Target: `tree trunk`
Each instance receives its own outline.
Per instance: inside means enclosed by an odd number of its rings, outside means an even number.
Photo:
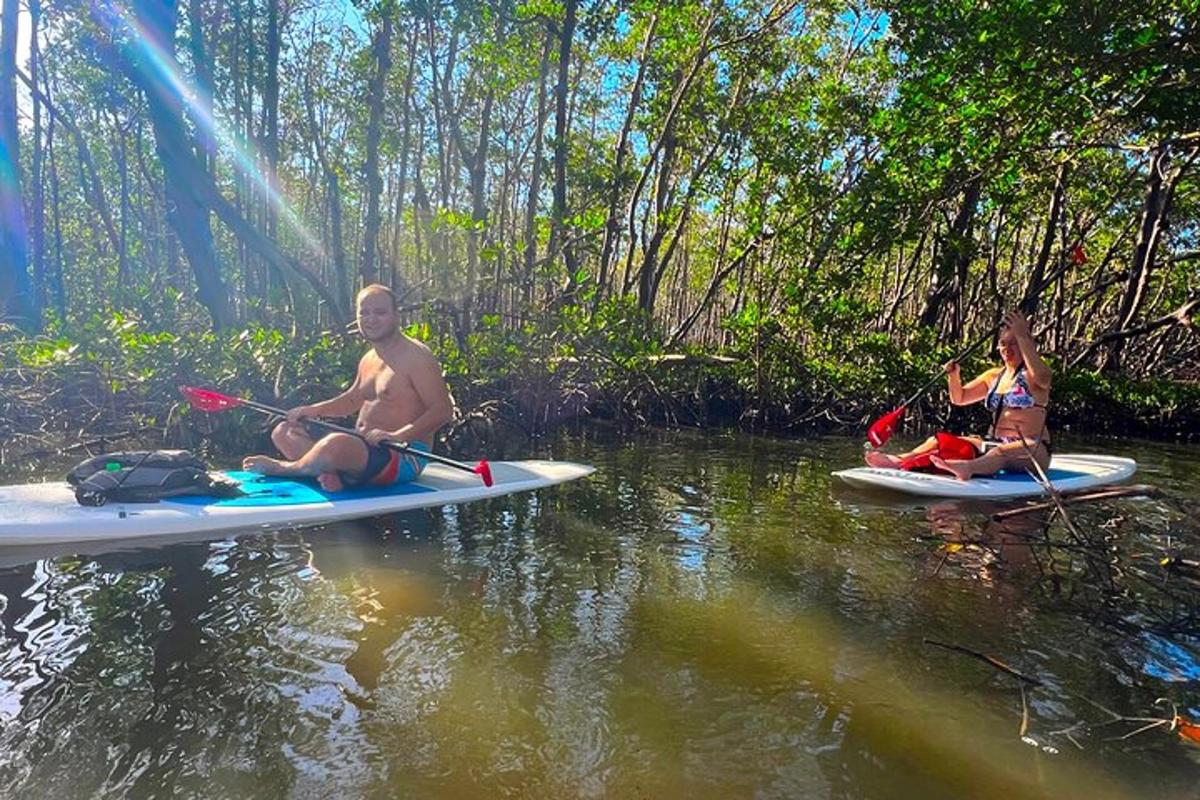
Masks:
[[[332,167],[325,149],[325,133],[318,127],[316,103],[313,102],[312,85],[306,78],[304,92],[304,104],[312,139],[313,149],[317,151],[317,162],[325,187],[325,205],[329,210],[329,225],[330,229],[328,250],[334,263],[334,284],[339,306],[349,307],[350,295],[350,283],[349,274],[346,268],[346,249],[342,241],[342,192],[341,181],[337,177],[337,170]]]
[[[253,108],[256,49],[253,30],[254,0],[232,0],[228,6],[232,17],[228,84],[231,88],[230,127],[236,130],[244,141],[254,142]],[[258,298],[265,306],[269,295],[269,284],[265,275],[251,256],[247,247],[239,241],[237,249],[237,262],[245,296]],[[245,164],[235,160],[232,172],[235,207],[249,218],[257,207],[254,196],[254,183]]]
[[[1194,295],[1175,310],[1156,319],[1134,327],[1115,330],[1105,334],[1091,344],[1070,363],[1073,367],[1088,359],[1094,352],[1106,343],[1114,343],[1145,335],[1168,325],[1178,325],[1191,330],[1194,326],[1194,318],[1200,311],[1200,295]]]
[[[32,183],[30,243],[32,248],[32,283],[35,307],[40,309],[46,307],[47,297],[46,261],[45,254],[45,153],[43,139],[42,104],[36,93],[32,93],[31,177]],[[31,84],[36,85],[40,71],[39,31],[41,16],[41,0],[29,0],[30,28],[30,46],[29,67]]]
[[[479,134],[474,152],[463,150],[461,154],[467,165],[470,182],[469,189],[472,206],[472,226],[468,232],[467,243],[468,269],[467,279],[462,305],[462,329],[468,333],[473,329],[472,311],[474,305],[480,258],[480,242],[488,218],[487,195],[487,159],[494,95],[490,89],[485,98],[479,124]],[[460,146],[463,144],[456,117],[455,127]]]
[[[652,311],[660,288],[660,282],[672,262],[695,205],[695,195],[703,182],[703,178],[721,150],[722,137],[717,136],[688,178],[688,188],[682,201],[678,204],[677,219],[669,234],[666,247],[661,258],[657,258],[657,264],[647,262],[646,267],[652,274],[646,308],[647,311]],[[665,226],[659,228],[657,224],[652,249],[656,254],[668,233]],[[736,98],[739,93],[735,91],[735,99],[731,107],[736,107]],[[669,160],[664,157],[664,164]]]
[[[1026,314],[1033,315],[1038,308],[1041,291],[1050,257],[1056,230],[1058,229],[1064,203],[1066,182],[1067,165],[1063,163],[1057,171],[1045,228],[1039,253],[1030,273],[1023,297],[1022,307]]]
[[[438,169],[435,188],[441,209],[449,208],[450,178],[450,155],[447,151],[444,111],[442,104],[441,77],[438,67],[436,45],[436,27],[432,7],[427,7],[425,22],[431,81],[430,101],[432,106]],[[414,196],[414,205],[420,206],[424,203],[424,215],[427,221],[428,247],[432,258],[436,288],[443,293],[449,291],[450,268],[447,242],[443,226],[433,226],[433,210],[430,196],[426,194],[420,197]],[[448,46],[446,73],[451,74],[457,46],[457,39],[452,32]],[[423,189],[423,184],[418,176],[418,185]]]
[[[189,0],[188,12],[189,24],[189,43],[195,76],[196,92],[196,103],[199,107],[198,112],[192,118],[197,119],[196,134],[200,160],[206,172],[211,171],[216,154],[217,148],[212,129],[202,120],[206,117],[211,119],[213,108],[212,96],[213,86],[213,73],[212,64],[205,47],[203,5],[202,0]]]
[[[722,150],[723,132],[727,127],[728,115],[715,122],[713,140],[704,153],[693,156],[696,162],[686,180],[687,188],[682,199],[677,202],[676,196],[681,180],[676,175],[676,164],[680,148],[676,130],[673,124],[665,130],[662,138],[661,159],[653,209],[654,228],[644,249],[643,262],[638,274],[639,307],[649,314],[653,314],[661,280],[669,267],[694,206],[696,193],[703,184],[703,178]],[[743,83],[740,78],[734,86],[726,107],[727,114],[739,107]],[[827,235],[826,249],[833,247],[833,235]],[[674,225],[669,224],[674,216]]]
[[[668,338],[668,348],[678,345],[691,329],[698,318],[709,306],[719,288],[734,270],[741,269],[749,257],[761,248],[764,243],[774,238],[774,234],[757,236],[734,258],[728,263],[715,271],[704,296],[690,314],[683,318],[677,327]]]
[[[127,239],[128,231],[129,201],[130,197],[128,175],[127,142],[125,132],[121,127],[118,113],[112,112],[114,130],[117,137],[115,159],[120,183],[118,243],[118,284],[127,286],[130,280]]]
[[[349,308],[352,294],[350,277],[345,258],[343,225],[340,184],[337,172],[331,169],[324,170],[326,181],[327,203],[329,209],[331,229],[331,246],[333,253],[337,297],[340,303],[344,303],[346,308]]]
[[[1196,156],[1198,150],[1193,150],[1174,167],[1170,166],[1172,153],[1169,145],[1161,145],[1153,150],[1150,167],[1150,173],[1127,283],[1117,314],[1117,320],[1113,333],[1119,333],[1131,327],[1144,304],[1158,249],[1167,232],[1168,218],[1177,184]],[[1113,372],[1120,368],[1121,356],[1128,337],[1114,336],[1101,364],[1102,371]]]
[[[34,332],[40,328],[40,313],[36,306],[28,270],[28,242],[22,195],[16,96],[16,61],[18,0],[4,0],[0,20],[0,313],[5,321],[14,323],[24,330]]]
[[[419,156],[413,162],[414,173],[413,180],[413,233],[414,261],[418,278],[422,278],[422,265],[433,259],[432,209],[428,191],[425,187],[422,172],[422,160]],[[423,247],[430,251],[430,260],[422,257]],[[424,126],[420,125],[420,134],[417,141],[423,141]],[[430,276],[430,282],[434,281],[434,276]]]
[[[942,318],[944,309],[953,304],[962,292],[966,270],[973,254],[973,224],[982,188],[982,178],[974,177],[964,189],[960,207],[941,247],[935,265],[935,270],[930,289],[919,317],[919,324],[928,327],[936,326]],[[958,333],[956,324],[954,334]]]
[[[146,94],[151,121],[155,131],[156,147],[163,169],[168,220],[193,269],[197,282],[199,299],[209,310],[216,327],[231,324],[233,316],[227,292],[218,272],[209,221],[209,212],[215,212],[245,248],[272,267],[292,271],[305,279],[329,307],[336,322],[345,321],[345,312],[336,298],[316,275],[297,260],[284,254],[275,243],[256,230],[220,193],[189,147],[182,123],[182,98],[158,77],[152,66],[139,60],[129,63],[131,77]],[[142,32],[168,54],[172,50],[165,44],[173,42],[176,19],[175,0],[140,0],[134,7]]]
[[[347,311],[318,275],[295,258],[284,253],[275,242],[267,238],[256,228],[227,200],[217,190],[211,180],[202,180],[197,183],[199,194],[206,207],[216,214],[219,218],[245,246],[249,252],[262,259],[268,266],[292,273],[304,279],[326,304],[334,323],[338,325],[344,324],[348,318]]]
[[[325,186],[326,202],[330,217],[330,240],[327,250],[331,253],[334,269],[336,293],[338,301],[337,306],[348,308],[350,299],[350,283],[344,250],[340,181],[337,171],[329,162],[324,139],[325,133],[319,128],[311,83],[307,77],[310,73],[306,71],[306,75],[303,98],[312,141]]]
[[[399,278],[398,274],[401,252],[400,244],[404,202],[407,192],[407,184],[410,153],[412,146],[412,128],[413,94],[417,45],[419,40],[419,27],[414,23],[410,32],[407,67],[404,82],[404,92],[402,104],[402,116],[399,175],[397,181],[390,268],[391,274],[391,285],[395,286]]]
[[[676,182],[674,174],[678,142],[673,124],[664,133],[660,168],[657,181],[652,214],[648,213],[654,220],[654,229],[648,240],[644,250],[641,268],[638,272],[638,306],[649,315],[653,315],[660,273],[666,269],[668,258],[663,258],[660,262],[659,253],[666,233],[668,212],[672,208]],[[680,213],[682,222],[687,212],[685,208]],[[650,224],[648,219],[643,228],[648,229]]]
[[[917,271],[917,267],[923,254],[931,225],[923,225],[918,240],[915,245],[909,262],[898,277],[897,284],[886,314],[883,319],[883,330],[890,333],[899,313],[900,307],[909,295],[907,287],[909,281]]]
[[[449,87],[445,86],[444,93],[447,99],[447,118],[454,143],[467,171],[469,180],[468,191],[471,203],[471,225],[467,232],[467,276],[461,304],[461,331],[468,333],[473,329],[473,309],[475,302],[476,286],[480,269],[480,243],[488,218],[487,192],[488,156],[491,133],[491,121],[495,98],[495,91],[489,87],[484,97],[482,109],[479,113],[479,129],[475,142],[468,144],[461,125],[462,114],[449,103]],[[495,36],[498,42],[503,40],[503,31],[498,29]]]
[[[577,18],[578,0],[564,0],[564,18],[559,31],[557,78],[555,90],[555,129],[553,201],[549,253],[552,258],[561,248],[564,257],[567,274],[567,296],[573,295],[576,285],[577,266],[573,246],[566,242],[567,189],[568,125],[567,117],[571,53]]]
[[[64,255],[59,194],[59,185],[55,144],[55,118],[51,116],[47,129],[46,143],[48,162],[48,175],[50,190],[51,228],[54,242],[54,257],[50,280],[55,306],[60,318],[65,319],[67,302],[65,289],[63,261]]]
[[[619,208],[625,158],[633,122],[640,102],[645,76],[649,63],[649,54],[658,22],[658,16],[656,12],[649,22],[639,58],[638,71],[630,97],[615,153],[612,182],[610,186],[604,234],[599,263],[599,275],[597,281],[596,303],[600,300],[607,286],[615,243],[620,233]]]
[[[369,108],[365,147],[366,214],[359,270],[364,285],[378,282],[377,254],[380,223],[379,199],[382,192],[382,179],[379,166],[379,148],[381,136],[381,126],[388,74],[391,68],[391,41],[395,14],[392,2],[382,2],[379,7],[381,19],[372,46],[375,62],[375,70],[370,81],[368,92]]]
[[[622,291],[628,291],[634,279],[633,261],[636,250],[637,227],[635,217],[641,195],[655,168],[659,157],[669,137],[673,137],[677,118],[683,102],[709,54],[709,40],[719,13],[714,9],[705,20],[698,44],[685,73],[671,82],[674,86],[669,107],[664,120],[661,134],[657,137],[646,158],[644,166],[627,205],[627,229],[630,240],[630,245],[626,254]],[[647,233],[644,227],[642,233],[644,238]]]
[[[278,224],[278,205],[281,195],[278,177],[279,157],[278,119],[279,113],[279,69],[280,43],[279,0],[267,0],[266,57],[263,96],[263,111],[262,137],[267,187],[270,195],[264,205],[265,229],[268,238],[276,239]]]
[[[536,220],[540,202],[542,175],[544,160],[544,131],[547,115],[546,88],[554,36],[547,30],[540,63],[537,103],[537,117],[533,137],[534,151],[532,159],[530,183],[526,203],[524,230],[524,265],[522,287],[525,305],[532,305],[534,294],[534,267],[537,256]]]
[[[209,312],[215,328],[220,329],[235,323],[235,318],[228,291],[221,277],[209,221],[209,210],[197,192],[197,185],[208,178],[191,147],[183,121],[183,99],[176,88],[160,76],[163,65],[149,62],[149,55],[132,55],[130,76],[144,92],[156,142],[156,151],[163,169],[167,217],[191,266],[197,287],[197,298]],[[176,0],[137,0],[133,6],[140,31],[167,61],[167,70],[178,73],[179,68],[173,57],[177,17]]]

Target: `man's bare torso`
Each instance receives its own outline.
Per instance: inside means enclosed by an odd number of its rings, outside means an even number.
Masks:
[[[398,343],[381,354],[373,349],[364,355],[358,366],[358,378],[363,401],[358,414],[357,428],[361,431],[373,429],[396,430],[413,422],[427,410],[426,405],[415,389],[411,375],[420,370],[437,369],[436,363],[426,346],[402,336]]]

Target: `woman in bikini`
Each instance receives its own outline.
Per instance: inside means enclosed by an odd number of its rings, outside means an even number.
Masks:
[[[990,437],[949,437],[967,441],[974,449],[974,456],[969,458],[945,458],[938,437],[931,437],[909,452],[897,456],[871,451],[865,457],[870,466],[912,469],[929,464],[965,481],[975,475],[991,475],[1004,469],[1018,469],[1031,466],[1030,456],[1044,470],[1048,468],[1050,457],[1050,442],[1046,422],[1052,372],[1039,355],[1026,319],[1019,311],[1011,311],[1005,316],[998,343],[1002,365],[986,371],[965,385],[961,383],[959,364],[952,362],[945,366],[951,403],[965,406],[982,400],[995,417]]]

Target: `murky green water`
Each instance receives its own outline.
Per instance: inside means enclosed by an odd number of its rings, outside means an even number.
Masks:
[[[629,442],[575,437],[557,443],[552,455],[598,465],[591,480],[539,493],[437,512],[113,553],[47,558],[0,553],[0,794],[7,797],[152,796],[254,797],[842,797],[847,798],[1196,797],[1200,750],[1160,728],[1117,742],[1136,722],[1073,732],[1080,749],[1058,730],[1107,718],[1091,701],[1130,717],[1163,716],[1153,700],[1164,695],[1200,717],[1200,644],[1194,636],[1200,580],[1162,579],[1161,553],[1196,554],[1195,498],[1200,448],[1141,444],[1101,447],[1140,459],[1139,481],[1160,485],[1175,499],[1120,500],[1078,509],[1071,518],[1083,532],[1105,531],[1118,549],[1118,572],[1101,570],[1056,521],[1048,533],[1065,548],[1031,548],[1021,543],[1046,529],[1037,517],[1000,527],[987,516],[1001,506],[907,505],[834,486],[828,472],[858,458],[858,441],[788,441],[656,431]],[[1044,682],[1026,692],[1027,728],[1022,741],[1022,694],[1015,679],[973,658],[922,643],[927,637],[985,652]]]

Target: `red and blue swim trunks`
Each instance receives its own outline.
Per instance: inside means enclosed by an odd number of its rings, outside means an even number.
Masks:
[[[359,474],[339,470],[339,475],[345,487],[366,486],[385,486],[410,482],[416,479],[423,471],[429,461],[412,452],[404,451],[383,443],[373,445],[364,441],[368,449],[367,463]],[[328,434],[328,431],[316,425],[305,424],[305,430],[315,441]],[[429,452],[429,447],[422,442],[414,441],[405,444],[410,451]]]
[[[405,452],[382,443],[374,445],[368,444],[368,461],[362,472],[354,476],[342,471],[341,476],[346,486],[385,486],[410,482],[416,479],[424,469],[428,461],[412,452]],[[429,448],[421,442],[412,442],[407,444],[409,450],[428,452]]]

